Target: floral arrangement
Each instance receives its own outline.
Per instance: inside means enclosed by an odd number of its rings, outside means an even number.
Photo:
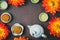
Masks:
[[[22,36],[18,38],[14,38],[14,40],[27,40],[29,39],[23,36]]]
[[[0,40],[2,40],[6,38],[9,34],[10,31],[8,29],[6,25],[1,22],[0,23]]]
[[[43,8],[44,7],[46,12],[50,12],[53,16],[56,12],[57,11],[58,11],[60,7],[59,4],[60,6],[60,1],[59,3],[60,0],[43,0],[42,3]]]
[[[50,34],[52,34],[57,37],[60,37],[60,17],[56,18],[51,18],[53,19],[49,22],[48,29],[50,30]]]
[[[13,5],[17,7],[20,5],[23,5],[25,1],[26,0],[8,0],[8,3]]]
[[[58,10],[60,13],[60,2],[59,0],[59,5]]]

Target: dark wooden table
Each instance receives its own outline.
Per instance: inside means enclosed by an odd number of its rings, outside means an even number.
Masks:
[[[10,23],[6,24],[7,26],[8,24],[9,30],[14,23],[19,23],[23,25],[25,29],[24,28],[24,32],[22,36],[26,36],[27,37],[31,39],[29,40],[60,40],[59,38],[54,37],[54,36],[49,34],[49,30],[47,29],[48,23],[51,19],[51,18],[57,16],[55,17],[59,17],[60,15],[58,11],[57,14],[53,16],[51,14],[47,14],[49,15],[49,20],[48,21],[43,23],[39,21],[38,17],[41,12],[45,12],[43,7],[42,6],[42,1],[41,3],[42,0],[37,4],[33,4],[29,1],[31,0],[26,0],[26,2],[24,6],[16,7],[15,7],[11,5],[9,5],[8,9],[3,11],[0,11],[0,13],[7,12],[11,13],[13,17],[12,21]],[[37,39],[30,36],[29,32],[29,28],[28,30],[27,25],[33,25],[34,24],[41,24],[39,25],[43,26],[45,33],[47,36],[47,38],[46,39],[42,38],[42,37]],[[6,40],[13,40],[14,37],[11,32],[10,34],[7,38]]]

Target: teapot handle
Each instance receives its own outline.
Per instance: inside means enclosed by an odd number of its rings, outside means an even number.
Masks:
[[[40,35],[44,38],[46,38],[48,37],[44,34]]]

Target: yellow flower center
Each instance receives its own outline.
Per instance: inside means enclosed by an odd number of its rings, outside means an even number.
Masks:
[[[4,29],[0,28],[0,37],[4,35],[5,33],[4,34]]]
[[[58,2],[57,4],[55,0],[52,0],[48,2],[48,6],[49,5],[52,7],[57,7],[58,6]]]
[[[50,5],[52,6],[56,5],[55,4],[52,0]]]
[[[53,26],[54,29],[57,33],[60,32],[60,23],[56,23],[58,22],[54,23],[54,28]]]

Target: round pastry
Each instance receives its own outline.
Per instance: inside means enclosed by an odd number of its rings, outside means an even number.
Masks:
[[[43,13],[39,14],[39,20],[42,22],[46,22],[48,19],[48,15],[46,13]]]
[[[15,23],[11,28],[12,33],[14,36],[18,36],[22,35],[24,29],[22,25],[18,23]]]
[[[1,21],[4,23],[9,23],[11,20],[11,15],[9,13],[5,12],[2,14],[1,15]]]
[[[38,0],[31,0],[32,3],[38,3],[40,1]]]

